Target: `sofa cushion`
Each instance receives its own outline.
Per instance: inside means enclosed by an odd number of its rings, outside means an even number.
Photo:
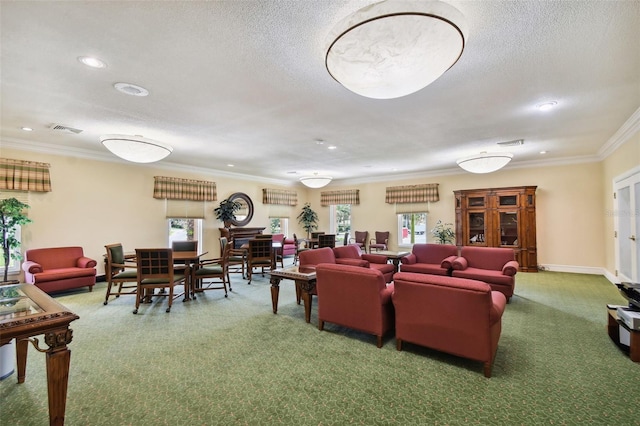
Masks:
[[[402,272],[408,272],[424,274],[443,275],[443,276],[448,274],[448,269],[443,268],[438,264],[414,263],[416,264],[402,264],[401,269]]]
[[[86,277],[96,276],[96,270],[91,268],[77,268],[73,267],[71,268],[66,268],[50,269],[46,271],[39,273],[34,274],[34,283],[38,283],[52,281],[62,280],[71,278]]]
[[[512,286],[513,282],[513,276],[504,275],[501,270],[498,271],[469,267],[464,270],[458,270],[454,269],[453,276],[455,277],[478,280],[491,284],[496,284]]]

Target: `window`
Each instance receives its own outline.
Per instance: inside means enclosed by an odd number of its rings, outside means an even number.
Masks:
[[[409,246],[416,243],[427,243],[427,213],[406,213],[406,214],[397,214],[398,222],[398,246]]]
[[[330,213],[331,217],[330,232],[336,235],[336,241],[343,241],[344,233],[349,232],[350,234],[351,226],[351,204],[338,204],[336,205],[330,205]]]
[[[200,250],[202,246],[202,219],[173,218],[168,218],[168,237],[169,247],[171,247],[173,241],[190,241],[197,240],[199,248]]]
[[[286,237],[288,234],[288,218],[280,218],[270,217],[270,234],[284,234]]]
[[[9,258],[9,264],[8,273],[16,273],[20,271],[21,259],[17,259]],[[15,229],[15,237],[19,244],[21,243],[21,228],[18,224]],[[4,257],[0,255],[0,270],[4,271],[5,262]]]

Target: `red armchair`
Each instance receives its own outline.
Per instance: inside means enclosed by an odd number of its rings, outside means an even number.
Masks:
[[[484,362],[484,377],[491,377],[491,372],[501,332],[501,320],[506,304],[506,298],[502,293],[492,290],[488,284],[479,281],[441,276],[402,272],[394,275],[394,287],[393,300],[395,312],[395,321],[397,349],[401,351],[403,342],[409,342],[458,356]]]
[[[336,263],[341,264],[353,264],[351,259],[368,261],[368,266],[371,269],[379,270],[384,276],[385,282],[389,283],[393,280],[393,276],[395,269],[392,264],[387,263],[387,257],[383,255],[369,254],[363,254],[357,244],[348,244],[350,245],[334,248],[333,251],[336,259]]]
[[[452,263],[458,256],[458,251],[457,246],[453,245],[437,244],[413,244],[412,253],[406,256],[401,259],[402,264],[401,269],[402,272],[411,272],[438,275],[450,275],[452,267]]]
[[[515,258],[515,253],[513,249],[505,248],[463,246],[459,257],[452,262],[452,276],[462,278],[473,279],[485,282],[490,285],[493,290],[502,292],[509,301],[514,293],[515,283],[515,276],[518,270],[519,265]]]
[[[317,265],[316,274],[316,286],[318,297],[318,327],[321,332],[326,321],[332,323],[375,335],[377,339],[377,348],[382,347],[384,335],[393,328],[394,318],[392,299],[394,284],[386,284],[382,273],[376,270],[347,265],[331,264],[324,264]]]

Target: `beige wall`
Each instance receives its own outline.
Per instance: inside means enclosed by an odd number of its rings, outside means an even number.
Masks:
[[[440,202],[430,204],[429,225],[433,225],[438,219],[453,223],[455,219],[453,190],[537,184],[537,231],[539,264],[573,268],[606,268],[609,272],[614,270],[613,225],[607,211],[612,208],[611,197],[612,178],[639,164],[640,135],[634,137],[603,162],[505,170],[486,175],[459,174],[388,182],[365,183],[346,186],[332,185],[326,189],[359,188],[361,204],[352,208],[352,230],[391,231],[394,249],[397,224],[394,207],[384,202],[386,187],[406,184],[439,183]],[[217,182],[218,201],[235,192],[245,192],[253,199],[256,211],[250,226],[268,226],[268,211],[262,204],[262,188],[279,186],[252,180],[167,170],[157,166],[107,162],[8,149],[2,149],[2,157],[50,162],[53,191],[49,193],[31,193],[30,198],[32,224],[25,227],[23,234],[23,249],[52,246],[75,245],[83,246],[87,255],[102,260],[105,244],[121,242],[127,250],[145,246],[166,246],[167,236],[164,201],[152,198],[154,175],[210,180]],[[305,235],[295,218],[306,200],[320,215],[320,230],[329,230],[329,208],[320,206],[320,190],[310,190],[296,185],[300,204],[291,211],[289,234]],[[219,254],[218,241],[220,225],[213,216],[213,210],[219,202],[207,203],[203,235],[204,249],[215,255]]]

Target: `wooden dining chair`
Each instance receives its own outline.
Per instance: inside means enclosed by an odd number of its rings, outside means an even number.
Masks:
[[[110,296],[114,296],[117,298],[121,295],[135,295],[137,286],[137,269],[134,255],[128,256],[125,255],[122,244],[118,243],[114,244],[105,245],[106,251],[105,279],[107,283],[107,288],[104,305],[107,305]]]
[[[274,265],[274,259],[271,239],[253,239],[249,241],[249,245],[247,263],[247,272],[249,281],[248,284],[251,284],[254,268],[260,268],[263,276],[264,274],[265,268],[273,269]]]
[[[350,243],[357,244],[361,249],[364,253],[367,253],[367,243],[368,235],[369,235],[368,231],[355,231],[355,238],[350,239]]]
[[[192,298],[196,298],[196,292],[202,292],[206,290],[224,290],[224,296],[228,297],[227,287],[227,283],[230,288],[229,265],[229,257],[231,248],[230,244],[226,244],[220,258],[204,259],[194,265],[191,269]],[[208,282],[204,280],[209,279]]]
[[[166,248],[156,248],[152,249],[136,249],[137,271],[137,294],[134,314],[138,313],[140,303],[144,300],[149,300],[154,296],[168,297],[168,307],[165,312],[170,312],[173,300],[178,297],[189,293],[187,276],[183,273],[178,274],[174,273],[173,253],[172,249]],[[184,292],[176,294],[174,288],[177,285],[184,285]],[[154,289],[168,289],[168,292],[154,294]]]
[[[308,246],[308,242],[305,240],[299,240],[296,234],[294,233],[293,235],[296,251],[294,255],[293,265],[297,265],[299,259],[299,255],[300,253],[310,249]]]
[[[229,246],[228,271],[230,273],[241,273],[243,280],[245,277],[245,268],[247,261],[247,251],[243,249],[237,249],[233,248],[231,244],[226,237],[220,237],[220,249],[221,255],[227,246]],[[228,282],[229,286],[229,290],[232,290],[231,285],[230,279]]]
[[[335,234],[320,234],[318,237],[318,248],[322,248],[327,247],[334,248],[335,246],[335,238],[336,238]]]

